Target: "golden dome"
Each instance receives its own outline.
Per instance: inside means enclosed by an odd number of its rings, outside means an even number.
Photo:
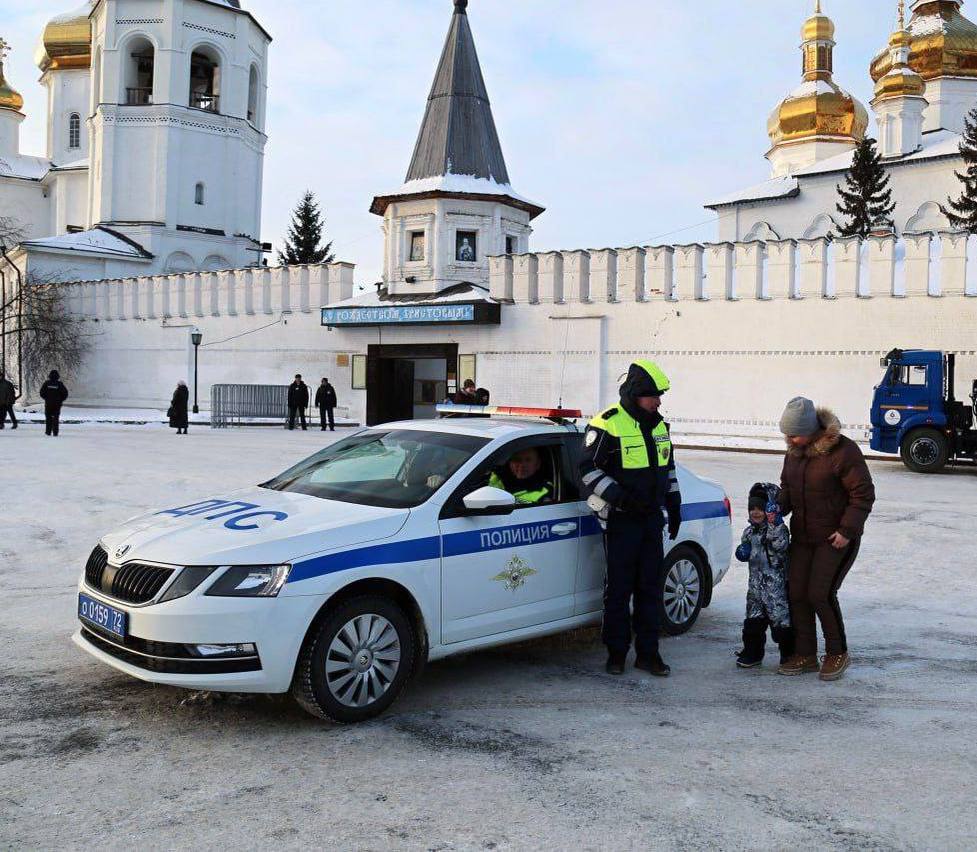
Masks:
[[[89,18],[92,3],[86,2],[83,6],[73,11],[56,17],[47,24],[42,35],[36,58],[37,63],[42,71],[69,68],[89,68],[91,63],[91,26]]]
[[[879,101],[901,97],[923,97],[926,86],[922,77],[912,69],[908,63],[911,51],[912,36],[905,26],[904,7],[904,0],[900,0],[899,7],[898,26],[889,38],[889,58],[890,70],[876,82],[874,105]]]
[[[946,76],[977,78],[977,26],[962,15],[960,11],[962,0],[917,0],[912,6],[912,17],[908,25],[910,54],[908,65],[926,81]],[[878,83],[893,67],[890,47],[885,47],[872,61],[870,70],[873,80]]]
[[[8,109],[20,112],[24,103],[22,96],[14,89],[9,85],[4,76],[3,64],[0,60],[0,109]]]
[[[838,86],[832,78],[834,24],[823,14],[818,0],[814,16],[805,23],[803,33],[804,82],[773,110],[768,121],[768,134],[775,148],[782,144],[817,138],[832,140],[859,142],[864,138],[868,125],[868,113],[861,103]]]

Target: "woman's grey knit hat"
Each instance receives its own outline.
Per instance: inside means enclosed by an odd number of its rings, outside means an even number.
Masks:
[[[814,403],[809,399],[802,397],[796,397],[788,403],[782,416],[779,424],[781,432],[787,436],[808,437],[817,433],[821,428]]]

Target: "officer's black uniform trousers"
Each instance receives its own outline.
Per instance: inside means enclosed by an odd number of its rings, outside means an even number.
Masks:
[[[609,516],[605,541],[607,568],[604,596],[604,616],[602,638],[610,655],[624,657],[630,649],[633,631],[635,648],[639,659],[657,654],[660,625],[659,599],[663,582],[664,544],[664,522],[658,518],[612,511]]]

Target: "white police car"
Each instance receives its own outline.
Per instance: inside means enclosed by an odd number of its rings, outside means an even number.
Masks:
[[[388,707],[427,660],[562,631],[600,621],[605,567],[600,527],[581,495],[576,470],[584,432],[571,423],[542,420],[485,418],[391,423],[363,430],[333,444],[260,486],[138,517],[103,537],[90,556],[79,585],[77,645],[103,662],[143,680],[195,689],[292,694],[309,713],[347,723],[368,719]],[[669,545],[661,608],[666,631],[680,634],[691,626],[729,566],[732,544],[729,503],[721,487],[679,466],[684,521],[678,541]],[[486,485],[489,473],[519,450],[536,447],[555,489],[552,502],[518,506],[510,493]]]

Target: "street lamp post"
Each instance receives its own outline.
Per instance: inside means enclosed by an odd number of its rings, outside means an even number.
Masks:
[[[199,413],[198,396],[198,355],[199,347],[202,341],[203,335],[196,327],[191,334],[191,338],[194,348],[194,402],[192,410],[194,414]]]

